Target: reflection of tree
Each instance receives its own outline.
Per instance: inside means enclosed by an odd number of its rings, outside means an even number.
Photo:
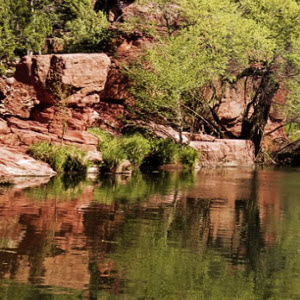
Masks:
[[[88,267],[90,274],[90,295],[89,299],[97,299],[98,290],[105,288],[107,289],[118,285],[118,279],[114,273],[112,261],[106,259],[107,256],[116,249],[116,242],[115,244],[116,235],[119,234],[119,223],[122,222],[123,217],[118,210],[118,205],[116,204],[109,205],[94,203],[84,212],[84,232],[87,238],[87,247],[89,255],[89,260]]]
[[[254,271],[254,276],[255,288],[259,290],[259,286],[263,284],[263,277],[261,261],[261,255],[264,245],[261,229],[260,223],[259,206],[258,200],[259,186],[258,171],[257,170],[253,172],[253,174],[250,185],[251,189],[251,197],[248,199],[244,208],[244,221],[242,225],[243,229],[241,233],[241,242],[245,245],[248,270],[249,273]]]
[[[95,189],[94,196],[94,200],[103,203],[110,204],[117,201],[126,204],[130,203],[133,204],[145,201],[152,195],[166,195],[179,188],[186,189],[194,183],[194,173],[190,172],[171,173],[167,172],[160,172],[160,173],[153,175],[138,173],[131,177],[117,177],[113,176],[101,178],[99,184]]]
[[[216,187],[225,182],[220,192],[213,194],[209,188],[204,194],[201,189],[204,185],[197,185],[193,192],[186,193],[186,187],[193,185],[194,175],[182,174],[169,174],[142,175],[119,181],[112,178],[100,181],[97,187],[97,193],[93,193],[93,188],[83,190],[82,194],[87,200],[57,202],[57,207],[52,200],[30,202],[25,198],[14,208],[18,217],[10,230],[6,230],[6,222],[1,223],[0,278],[20,278],[21,269],[28,261],[30,269],[29,281],[36,286],[41,283],[47,267],[46,278],[54,260],[56,265],[71,258],[70,264],[80,263],[82,272],[85,276],[83,285],[89,283],[89,299],[114,298],[113,294],[130,298],[153,299],[165,298],[202,299],[300,299],[300,233],[299,226],[300,214],[298,178],[295,182],[289,179],[282,183],[290,189],[281,200],[284,220],[278,221],[277,216],[270,214],[262,219],[259,200],[272,189],[274,183],[262,178],[260,171],[256,171],[244,181],[235,178],[234,184],[225,188],[229,180],[222,175],[216,182]],[[16,286],[16,293],[21,293],[22,289],[27,296],[14,298],[12,290],[0,286],[0,299],[35,299],[33,295],[41,295],[25,286]],[[271,233],[274,237],[271,244],[264,244],[266,223],[273,225]],[[61,273],[57,282],[62,285],[67,282]],[[49,196],[51,192],[44,188],[45,196]],[[74,255],[78,258],[79,253],[83,259],[73,260]],[[58,191],[57,199],[61,199],[62,192]],[[72,186],[67,186],[67,195]],[[1,209],[1,217],[4,210],[4,205]],[[60,257],[54,257],[61,254],[66,254]],[[26,196],[30,195],[27,189]],[[70,299],[76,298],[70,295]]]
[[[30,283],[35,284],[39,284],[43,283],[43,278],[46,270],[45,269],[44,262],[47,257],[54,254],[53,252],[54,248],[53,241],[53,233],[46,230],[41,231],[43,232],[37,233],[33,227],[29,225],[27,229],[26,234],[24,238],[20,244],[18,254],[20,255],[24,255],[28,256],[28,260],[30,267],[29,277],[28,279]]]
[[[203,247],[204,243],[210,243],[210,228],[209,211],[210,199],[185,198],[184,200],[180,202],[176,211],[175,217],[169,233],[169,238],[172,240],[178,240],[178,235],[179,231],[182,243],[181,246],[187,247],[191,247],[196,250]]]

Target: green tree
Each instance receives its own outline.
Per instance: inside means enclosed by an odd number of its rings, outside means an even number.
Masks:
[[[21,56],[30,51],[37,53],[42,50],[47,37],[57,37],[61,38],[66,36],[69,51],[92,51],[99,50],[103,43],[108,37],[108,23],[101,11],[95,14],[91,0],[57,0],[53,1],[47,0],[3,0],[0,4],[0,59],[10,58],[14,56]]]
[[[190,1],[181,1],[176,8],[184,20],[181,29],[166,37],[159,38],[159,42],[149,50],[140,63],[131,68],[128,73],[135,83],[132,92],[136,98],[139,105],[146,113],[150,112],[168,119],[172,123],[181,131],[185,125],[185,115],[191,116],[189,127],[192,127],[194,117],[201,115],[202,110],[205,106],[205,101],[201,89],[215,80],[221,79],[225,80],[232,79],[229,67],[230,62],[234,61],[241,71],[251,62],[266,59],[271,56],[274,44],[267,39],[269,32],[265,29],[260,27],[252,20],[245,19],[235,4],[229,1],[206,1],[192,0]]]
[[[252,110],[245,111],[245,118],[243,125],[242,138],[253,140],[258,151],[270,108],[272,98],[284,76],[289,77],[298,73],[299,65],[299,4],[293,0],[285,2],[278,0],[267,1],[245,0],[238,1],[228,0],[221,1],[213,0],[185,0],[181,1],[154,1],[159,8],[171,7],[177,19],[177,27],[171,31],[167,30],[169,34],[157,36],[158,43],[149,50],[139,63],[130,68],[128,74],[135,82],[132,91],[143,111],[149,113],[153,116],[162,116],[175,125],[181,131],[186,120],[191,124],[187,125],[191,128],[195,118],[200,118],[209,123],[206,113],[211,116],[207,101],[203,96],[203,88],[211,85],[216,81],[234,81],[236,75],[240,76],[255,63],[259,63],[262,67],[258,75],[262,77],[262,82],[252,99]]]
[[[67,22],[66,25],[66,31],[69,33],[65,36],[68,51],[78,52],[83,51],[93,52],[101,50],[104,48],[109,38],[109,33],[108,29],[109,23],[105,15],[100,11],[97,13],[93,10],[91,6],[87,6],[81,5],[79,8],[78,14],[76,18]]]

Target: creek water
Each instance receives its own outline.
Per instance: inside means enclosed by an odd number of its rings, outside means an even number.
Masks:
[[[131,177],[105,177],[95,182],[79,181],[56,177],[46,184],[24,189],[16,187],[0,187],[0,299],[10,300],[19,299],[218,299],[300,299],[300,169],[225,169],[203,170],[196,173],[186,172],[164,172],[148,174],[137,174]]]

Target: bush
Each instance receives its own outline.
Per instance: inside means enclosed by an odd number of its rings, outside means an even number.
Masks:
[[[121,146],[127,157],[130,162],[136,166],[139,167],[147,154],[150,152],[151,146],[149,140],[148,140],[141,135],[140,134],[136,134],[131,136],[126,136],[121,139]]]
[[[115,138],[114,138],[106,144],[106,146],[99,149],[102,153],[103,165],[101,166],[105,169],[111,170],[115,170],[123,161],[127,159],[127,156],[123,149],[119,139]]]
[[[184,165],[194,167],[199,157],[198,152],[194,149],[186,145],[176,144],[173,140],[169,139],[156,139],[158,138],[151,140],[151,150],[149,155],[145,159],[143,164],[150,166],[156,166],[175,163],[181,163]]]
[[[99,128],[90,128],[86,130],[98,138],[98,150],[101,151],[104,149],[102,148],[108,147],[110,141],[111,142],[115,138],[112,134],[106,131],[104,131]]]
[[[176,163],[180,162],[185,165],[193,167],[198,159],[198,152],[194,149],[188,146],[177,144],[172,139],[163,139],[157,138],[153,139],[144,137],[140,134],[127,135],[120,138],[116,138],[109,133],[101,130],[98,128],[91,128],[87,130],[99,138],[98,146],[98,150],[102,152],[103,164],[103,168],[111,170],[116,169],[118,165],[127,159],[137,168],[141,165],[148,166],[152,166],[156,167],[162,165]]]
[[[98,138],[98,150],[102,153],[102,157],[103,161],[102,168],[106,169],[107,170],[112,170],[116,168],[120,163],[126,159],[127,159],[127,157],[121,146],[119,139],[118,139],[108,132],[104,131],[99,128],[90,128],[89,127],[88,132],[94,135]]]
[[[184,165],[192,167],[194,167],[199,158],[199,153],[194,148],[187,146],[181,146],[181,150],[180,148],[179,153],[180,162]]]
[[[149,155],[145,158],[144,163],[145,165],[156,166],[167,164],[174,163],[178,161],[178,145],[175,144],[173,140],[169,139],[152,139],[151,142],[151,150]]]
[[[34,144],[29,147],[29,153],[33,158],[41,160],[49,164],[56,172],[61,173],[65,172],[72,173],[85,173],[89,165],[89,162],[86,158],[86,153],[78,148],[71,146],[60,146],[54,145],[44,142],[40,143]]]
[[[91,128],[87,131],[99,138],[98,146],[98,150],[102,152],[103,166],[107,169],[115,169],[123,161],[127,159],[136,167],[139,167],[142,162],[144,158],[150,151],[150,142],[140,134],[136,134],[119,138],[114,137],[109,133],[102,130],[98,128]]]
[[[106,49],[109,43],[110,39],[110,33],[108,29],[109,23],[105,15],[101,11],[97,13],[94,10],[87,6],[82,6],[80,10],[77,18],[71,21],[67,22],[66,27],[68,33],[65,37],[66,45],[68,52],[93,52],[102,50]]]

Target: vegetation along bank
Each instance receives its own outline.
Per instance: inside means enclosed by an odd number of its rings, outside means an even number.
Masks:
[[[109,1],[75,0],[51,1],[3,0],[0,5],[0,141],[3,155],[0,151],[0,172],[2,176],[31,174],[33,161],[27,155],[46,162],[57,172],[85,172],[94,164],[109,172],[121,172],[143,167],[179,163],[184,166],[209,165],[223,165],[227,166],[250,165],[256,163],[299,164],[299,70],[300,66],[299,39],[300,3],[295,0],[271,0],[267,1],[247,0],[236,1],[198,0]],[[21,160],[9,160],[7,153],[18,153],[31,162],[25,165]]]

